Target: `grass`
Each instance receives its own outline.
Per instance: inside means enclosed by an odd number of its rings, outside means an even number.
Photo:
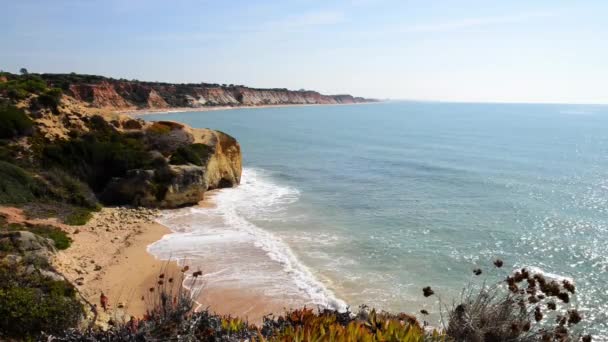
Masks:
[[[32,201],[41,196],[44,192],[44,187],[31,173],[20,167],[5,161],[0,161],[0,204],[23,204]]]
[[[91,209],[83,208],[76,208],[73,212],[66,216],[64,220],[65,223],[69,225],[76,226],[81,226],[86,224],[92,217],[92,211]]]
[[[1,222],[3,227],[0,227],[0,231],[28,231],[38,235],[42,237],[51,239],[57,249],[62,250],[69,248],[72,242],[72,240],[67,233],[57,227],[45,225],[31,225],[25,226],[17,224],[6,224],[5,222]]]

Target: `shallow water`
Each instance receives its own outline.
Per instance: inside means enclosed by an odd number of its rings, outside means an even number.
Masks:
[[[308,303],[338,307],[369,304],[381,309],[415,311],[423,308],[436,313],[438,309],[437,297],[422,298],[421,287],[431,285],[448,304],[471,278],[472,268],[481,267],[486,278],[497,279],[516,267],[537,267],[546,272],[573,278],[578,284],[576,300],[596,335],[608,336],[608,107],[571,105],[475,104],[393,102],[369,105],[268,108],[144,116],[148,120],[175,120],[195,126],[216,128],[235,136],[241,144],[244,158],[243,185],[222,191],[215,197],[216,209],[185,209],[168,212],[163,221],[178,232],[150,247],[154,254],[220,259],[221,275],[207,281],[258,286],[271,296],[286,296],[293,303]],[[492,270],[491,261],[498,256],[507,262],[504,270]]]

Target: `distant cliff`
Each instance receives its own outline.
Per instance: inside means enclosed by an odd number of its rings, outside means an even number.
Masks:
[[[240,85],[225,85],[204,83],[192,84],[177,84],[106,78],[101,76],[72,74],[43,74],[39,75],[53,86],[63,89],[63,93],[96,108],[108,108],[118,110],[183,108],[194,108],[218,106],[249,106],[299,104],[347,104],[371,102],[375,100],[349,95],[323,95],[317,92],[308,90],[266,89],[251,88]]]

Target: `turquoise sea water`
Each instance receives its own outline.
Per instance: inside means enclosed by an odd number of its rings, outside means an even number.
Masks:
[[[238,256],[217,273],[226,275],[224,282],[249,281],[268,288],[272,296],[288,293],[310,299],[310,303],[334,306],[369,304],[382,309],[412,311],[423,309],[438,312],[437,297],[422,298],[421,288],[430,284],[448,305],[471,278],[472,268],[481,267],[489,279],[497,279],[516,267],[535,267],[540,271],[574,279],[578,286],[576,300],[596,335],[608,337],[608,107],[577,105],[474,104],[389,102],[369,105],[268,108],[146,115],[145,120],[175,120],[197,127],[209,127],[229,133],[240,141],[244,162],[243,184],[239,188],[222,191],[216,197],[217,209],[187,209],[166,215],[165,222],[179,232],[151,247],[152,253],[179,255],[179,249],[206,256],[230,253],[225,246],[246,246],[259,250],[267,260],[258,259],[248,268]],[[505,269],[498,271],[489,266],[494,258],[505,259]],[[267,262],[268,275],[255,268]]]

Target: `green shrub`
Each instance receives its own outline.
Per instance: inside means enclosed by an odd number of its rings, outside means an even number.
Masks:
[[[32,130],[33,122],[23,110],[10,105],[4,105],[0,107],[0,138],[4,139],[8,139],[28,133]]]
[[[41,106],[50,108],[56,110],[60,102],[62,94],[62,90],[58,88],[52,88],[47,90],[40,94],[38,98],[38,102]]]
[[[26,275],[12,268],[0,267],[0,276],[2,280],[0,284],[0,339],[8,338],[27,339],[33,339],[43,332],[56,334],[63,333],[66,329],[76,327],[83,314],[82,306],[75,296],[75,290],[70,284],[64,281],[57,281],[46,278],[36,272]]]
[[[72,239],[68,236],[66,232],[56,227],[44,225],[34,225],[24,226],[13,224],[4,227],[8,231],[28,231],[38,235],[45,238],[48,238],[54,241],[55,247],[60,250],[64,250],[68,248],[72,243]]]
[[[17,101],[22,100],[26,98],[31,94],[40,94],[46,91],[48,87],[45,81],[36,75],[20,75],[13,78],[6,82],[0,83],[0,92],[6,94],[10,98]]]
[[[0,204],[22,204],[31,201],[40,196],[45,192],[44,187],[39,180],[35,179],[30,173],[18,166],[4,161],[0,161]]]
[[[47,182],[49,190],[54,198],[63,202],[90,209],[97,209],[99,205],[98,201],[91,189],[86,184],[62,170],[58,168],[55,168],[41,174]]]
[[[76,226],[85,225],[92,217],[92,213],[90,209],[78,208],[68,215],[65,220],[64,220],[66,224]]]
[[[68,141],[63,141],[45,144],[42,148],[42,164],[47,168],[59,168],[84,181],[96,192],[100,192],[112,178],[124,176],[128,170],[150,166],[151,158],[145,147],[140,140],[131,138],[117,132],[105,133],[94,132],[81,137],[77,137]]]
[[[203,144],[192,144],[192,145],[181,147],[177,149],[170,159],[170,163],[176,165],[192,164],[201,166],[205,164],[212,154],[213,152],[213,148],[207,145]]]

